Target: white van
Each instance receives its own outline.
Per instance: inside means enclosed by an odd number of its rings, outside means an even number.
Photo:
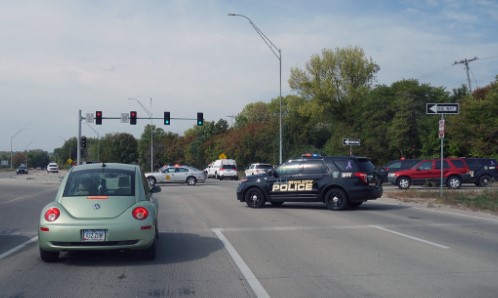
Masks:
[[[237,170],[236,161],[232,159],[220,159],[213,162],[207,169],[207,177],[213,177],[222,180],[226,178],[235,179],[233,180],[238,180],[238,174]]]

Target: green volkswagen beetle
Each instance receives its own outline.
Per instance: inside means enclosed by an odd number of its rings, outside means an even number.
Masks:
[[[158,204],[152,193],[161,191],[158,186],[150,186],[140,168],[135,165],[112,163],[99,163],[73,167],[64,178],[57,193],[55,200],[44,207],[41,213],[38,235],[39,239],[39,248],[41,259],[46,262],[53,262],[58,260],[61,251],[89,250],[139,250],[144,259],[154,259],[156,254],[155,249],[158,232],[157,222]]]

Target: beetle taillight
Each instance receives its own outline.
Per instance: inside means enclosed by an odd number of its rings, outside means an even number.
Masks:
[[[60,211],[59,209],[54,207],[55,208],[51,208],[46,211],[44,217],[47,221],[52,222],[56,220],[57,220],[60,215]]]
[[[132,212],[133,217],[138,220],[143,220],[147,218],[149,214],[149,211],[144,207],[136,207],[138,208],[134,208]]]

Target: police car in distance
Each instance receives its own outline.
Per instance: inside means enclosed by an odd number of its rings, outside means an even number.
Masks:
[[[237,189],[236,194],[238,200],[245,203],[252,208],[261,208],[268,202],[275,206],[279,206],[286,202],[323,202],[330,210],[340,210],[359,207],[365,201],[380,198],[383,192],[382,180],[376,172],[375,167],[368,158],[353,156],[332,156],[304,155],[300,158],[292,159],[266,174],[250,176],[243,178]]]

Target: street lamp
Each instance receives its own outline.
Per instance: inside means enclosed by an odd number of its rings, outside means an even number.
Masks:
[[[150,153],[150,171],[153,172],[153,131],[152,120],[153,122],[152,113],[152,98],[150,98],[150,110],[147,109],[138,99],[134,98],[129,98],[129,100],[133,100],[137,102],[143,109],[147,114],[148,115],[151,122],[151,131],[150,148],[151,152]]]
[[[13,135],[11,137],[10,160],[10,166],[12,170],[13,168],[13,140],[19,133],[25,129],[26,128],[22,128]]]
[[[248,20],[249,22],[256,31],[267,45],[277,58],[279,61],[279,163],[282,164],[282,105],[282,59],[281,50],[259,29],[251,19],[246,16],[241,14],[229,13],[228,16],[235,16],[242,17]]]

